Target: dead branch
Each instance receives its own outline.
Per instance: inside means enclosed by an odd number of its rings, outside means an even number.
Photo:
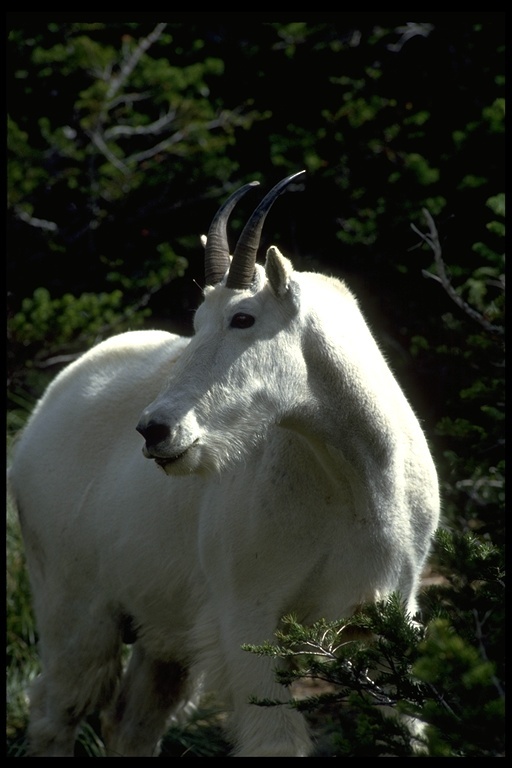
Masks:
[[[422,210],[428,225],[428,232],[424,233],[411,223],[411,227],[431,249],[433,251],[437,274],[437,276],[426,270],[423,270],[423,274],[427,277],[434,279],[440,282],[446,292],[456,305],[461,309],[470,317],[484,327],[485,330],[493,333],[504,334],[504,328],[490,323],[483,314],[479,312],[469,305],[457,292],[451,283],[447,273],[445,264],[442,257],[442,250],[436,226],[432,217],[428,210],[424,208]]]

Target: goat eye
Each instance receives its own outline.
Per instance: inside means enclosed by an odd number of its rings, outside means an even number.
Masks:
[[[230,327],[235,328],[242,329],[247,328],[253,325],[255,321],[255,319],[252,315],[244,313],[236,313],[232,318],[230,323]]]

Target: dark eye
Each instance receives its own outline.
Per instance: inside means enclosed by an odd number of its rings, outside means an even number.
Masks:
[[[230,327],[235,328],[241,329],[248,328],[254,324],[255,318],[251,315],[244,313],[239,312],[235,314],[232,318],[230,323]]]

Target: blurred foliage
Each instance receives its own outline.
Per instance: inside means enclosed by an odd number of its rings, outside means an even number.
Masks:
[[[23,756],[24,748],[24,739],[27,723],[27,686],[40,670],[36,644],[37,635],[34,624],[28,575],[26,569],[21,534],[15,510],[8,499],[6,527],[6,661],[7,668],[6,687],[7,712],[6,734],[9,756]]]
[[[308,714],[320,728],[319,749],[324,755],[410,754],[414,744],[396,719],[382,717],[362,673],[365,664],[394,658],[392,677],[381,680],[389,694],[428,724],[423,748],[432,756],[501,756],[503,735],[504,615],[504,443],[505,29],[503,13],[340,13],[321,19],[306,13],[303,22],[251,20],[251,14],[173,17],[168,21],[88,21],[8,12],[7,23],[7,135],[8,433],[13,437],[50,379],[67,362],[104,337],[130,328],[156,326],[190,333],[192,313],[202,297],[202,249],[199,240],[221,202],[239,185],[258,178],[264,191],[287,174],[305,168],[308,173],[304,193],[283,196],[267,218],[261,251],[275,241],[300,269],[318,269],[342,276],[357,294],[366,317],[424,425],[440,473],[444,522],[432,556],[433,573],[442,581],[424,590],[425,633],[410,627],[394,605],[369,608],[368,625],[381,640],[370,649],[350,642],[340,661],[329,660],[344,701],[312,702]],[[26,710],[23,686],[36,672],[35,637],[19,533],[15,517],[8,513],[8,737],[10,757],[22,755]],[[202,717],[187,730],[174,730],[163,742],[168,755],[213,756],[205,744],[226,754],[215,720],[206,739]],[[258,197],[241,202],[231,217],[233,240]],[[80,740],[85,756],[95,756],[99,749],[89,723]],[[325,662],[309,669],[323,679]],[[357,716],[343,705],[349,698]]]

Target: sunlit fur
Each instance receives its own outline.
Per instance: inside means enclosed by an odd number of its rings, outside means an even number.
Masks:
[[[317,274],[294,272],[291,263],[272,246],[250,289],[208,288],[195,319],[195,333],[191,340],[158,331],[126,333],[98,345],[63,371],[47,389],[18,443],[9,481],[20,512],[40,641],[42,672],[31,693],[30,755],[69,756],[81,719],[95,708],[101,709],[108,756],[155,756],[170,716],[201,690],[216,690],[229,713],[228,732],[236,756],[307,756],[312,747],[303,715],[287,707],[268,708],[251,705],[249,697],[286,699],[288,692],[275,681],[273,660],[241,650],[242,644],[271,640],[282,616],[293,612],[301,623],[347,616],[361,604],[399,591],[409,612],[414,615],[419,581],[439,514],[437,475],[421,427],[373,339],[353,296],[340,281]],[[137,637],[128,669],[121,678],[121,642]],[[237,312],[254,317],[250,327],[232,327]],[[147,436],[155,423],[159,428],[145,444],[136,427]]]

